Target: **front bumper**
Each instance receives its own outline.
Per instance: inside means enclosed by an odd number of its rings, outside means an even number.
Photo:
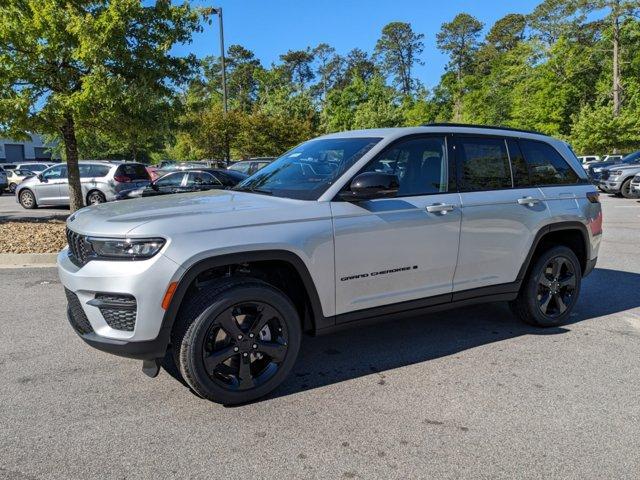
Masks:
[[[173,261],[161,254],[145,261],[91,261],[80,268],[71,261],[66,248],[57,257],[59,278],[67,291],[68,303],[67,316],[75,330],[86,343],[98,349],[122,356],[134,358],[150,359],[163,357],[168,341],[168,335],[161,329],[165,311],[161,308],[162,300],[169,284],[181,276],[184,270]],[[106,294],[131,296],[135,299],[135,324],[130,330],[118,328],[118,323],[108,322],[96,298]],[[78,328],[79,321],[82,328]]]
[[[600,181],[599,187],[603,190],[608,193],[616,193],[620,191],[621,189],[622,182],[609,180],[605,180],[607,181]]]

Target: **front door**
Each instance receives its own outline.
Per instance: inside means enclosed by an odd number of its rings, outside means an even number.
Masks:
[[[459,194],[449,192],[450,167],[446,136],[431,135],[403,139],[388,148],[369,163],[362,171],[376,171],[397,174],[401,186],[395,198],[383,198],[358,202],[335,201],[331,203],[334,226],[336,286],[336,315],[352,312],[367,314],[364,310],[429,297],[436,303],[450,299],[457,256],[461,217]],[[337,320],[349,321],[352,316]]]
[[[67,176],[67,166],[64,164],[60,164],[45,170],[41,175],[41,179],[34,187],[38,203],[52,205],[56,205],[64,203],[62,198],[61,187],[65,187],[68,183]]]

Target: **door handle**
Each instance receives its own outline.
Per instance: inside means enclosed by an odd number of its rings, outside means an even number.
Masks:
[[[517,199],[517,203],[520,205],[525,205],[532,206],[536,204],[540,203],[541,200],[537,198],[531,197],[523,197],[525,198],[521,198]]]
[[[439,203],[440,204],[435,204],[427,206],[426,208],[427,212],[432,213],[440,213],[445,214],[450,211],[454,210],[454,205],[449,204],[445,204]]]

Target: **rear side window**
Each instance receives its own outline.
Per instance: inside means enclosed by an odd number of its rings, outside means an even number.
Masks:
[[[138,180],[149,180],[149,176],[144,166],[140,164],[121,164],[117,169],[114,176],[119,176],[128,177],[131,181]]]
[[[79,164],[80,178],[86,178],[103,177],[107,175],[111,167],[105,165]]]
[[[578,183],[579,177],[560,154],[549,144],[542,142],[521,139],[520,144],[524,157],[528,166],[532,184],[538,186],[564,184],[573,184]]]
[[[456,153],[460,175],[460,191],[477,191],[503,189],[512,187],[511,173],[507,151],[504,139],[497,138],[469,137],[459,137],[456,141]]]

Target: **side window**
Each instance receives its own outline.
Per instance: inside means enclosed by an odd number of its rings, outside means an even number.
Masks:
[[[446,143],[444,137],[426,137],[402,141],[388,149],[367,165],[363,171],[368,172],[383,172],[397,175],[400,184],[397,196],[423,195],[444,192],[448,191],[448,174],[446,148]]]
[[[531,180],[534,185],[539,186],[561,184],[573,184],[578,182],[579,178],[560,154],[550,145],[542,142],[527,140],[520,140],[520,145],[530,172]]]
[[[177,187],[181,185],[184,175],[183,171],[178,173],[172,173],[165,176],[156,181],[156,185],[160,187]]]
[[[512,187],[511,171],[504,139],[485,137],[458,137],[455,142],[457,159],[460,173],[460,191],[477,191],[503,189]]]
[[[50,180],[67,178],[67,169],[66,165],[58,165],[44,172],[43,173],[43,178]]]
[[[207,172],[190,172],[187,182],[189,185],[194,184],[198,185],[215,186],[221,185],[220,183],[214,176]]]
[[[87,164],[79,164],[80,174],[80,178],[89,178],[102,177],[106,176],[109,172],[110,168],[111,167],[103,165]]]
[[[512,173],[515,188],[520,188],[527,187],[532,185],[529,174],[527,165],[517,140],[515,139],[506,139],[507,143],[509,155],[511,162]]]

